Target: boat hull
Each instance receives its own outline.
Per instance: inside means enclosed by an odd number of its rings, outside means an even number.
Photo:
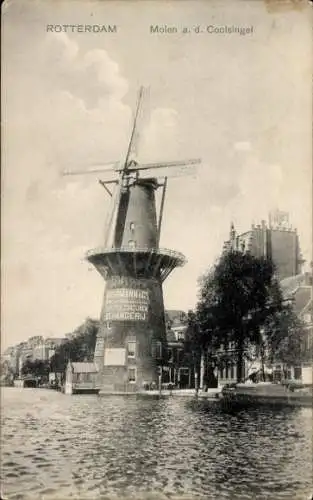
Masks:
[[[303,407],[313,407],[312,391],[310,390],[305,391],[289,390],[286,388],[278,385],[266,386],[258,386],[260,387],[255,386],[224,388],[222,392],[220,401],[223,406],[228,408],[233,407],[245,407],[265,405],[268,406],[280,406]]]
[[[73,395],[78,394],[99,394],[100,390],[100,388],[74,388],[73,387],[72,392]]]
[[[238,407],[242,408],[256,406],[280,406],[303,407],[312,407],[312,397],[300,397],[298,398],[282,397],[254,396],[239,394],[241,395],[223,396],[221,397],[220,402],[223,407]]]

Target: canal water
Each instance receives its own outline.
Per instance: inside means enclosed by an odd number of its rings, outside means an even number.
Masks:
[[[283,409],[263,408],[230,413],[222,411],[216,403],[195,402],[184,398],[174,398],[163,400],[138,400],[132,397],[66,396],[57,392],[39,389],[2,388],[1,435],[1,485],[3,498],[44,500],[71,499],[140,500],[247,499],[296,499],[311,500],[312,490],[312,412],[311,408]]]

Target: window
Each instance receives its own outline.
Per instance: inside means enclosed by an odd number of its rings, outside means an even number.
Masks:
[[[173,362],[173,350],[174,349],[170,348],[168,350],[168,358],[169,362]]]
[[[112,326],[111,322],[107,322],[106,327],[107,325],[107,329],[111,329],[112,327]]]
[[[156,358],[162,358],[162,343],[159,341],[157,341],[156,344]]]
[[[294,378],[297,380],[301,380],[302,374],[302,370],[301,366],[296,366],[294,369]]]
[[[128,368],[128,382],[132,383],[136,382],[136,368]]]
[[[130,222],[129,227],[130,227],[130,231],[133,233],[135,229],[135,223],[134,222]]]
[[[129,240],[128,245],[130,248],[135,248],[136,246],[136,242],[133,240]]]
[[[134,341],[128,341],[127,346],[127,353],[128,357],[135,358],[136,356],[136,342]]]
[[[183,332],[178,332],[177,335],[177,340],[180,341],[184,341],[185,337],[185,333]]]
[[[310,323],[311,321],[311,315],[310,313],[306,313],[305,315],[304,313],[303,319],[305,323]]]

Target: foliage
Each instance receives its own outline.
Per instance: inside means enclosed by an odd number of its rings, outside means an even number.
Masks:
[[[203,342],[201,329],[200,331],[198,320],[196,314],[190,309],[187,314],[187,328],[185,334],[184,348],[185,354],[187,358],[192,359],[194,363],[199,363],[201,355]]]
[[[303,360],[306,354],[303,350],[304,324],[296,315],[291,305],[286,305],[282,311],[278,314],[269,318],[265,325],[265,328],[267,343],[269,358],[271,362],[280,362],[289,366],[297,364]]]
[[[244,354],[250,344],[260,345],[263,341],[260,328],[268,318],[283,310],[282,294],[274,275],[274,268],[272,262],[263,258],[258,258],[246,253],[231,251],[223,254],[215,266],[211,269],[201,278],[199,299],[196,309],[195,316],[190,323],[190,328],[193,332],[193,340],[199,343],[201,349],[214,351],[220,346],[232,342],[236,345],[238,379],[241,380]]]
[[[83,361],[92,361],[95,347],[97,333],[99,328],[99,321],[87,318],[84,323],[77,328],[69,340],[57,348],[55,353],[52,357],[50,361],[51,370],[55,372],[64,372],[64,371],[69,360],[74,362]]]
[[[49,376],[50,366],[49,361],[45,361],[36,359],[37,360],[26,359],[26,360],[23,365],[21,371],[22,375],[30,375],[34,377],[39,377],[43,379],[47,379],[47,381]]]

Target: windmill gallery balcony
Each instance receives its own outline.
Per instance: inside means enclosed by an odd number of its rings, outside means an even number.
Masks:
[[[139,278],[148,276],[156,277],[159,275],[162,283],[176,267],[182,267],[187,262],[185,256],[181,253],[173,250],[161,248],[134,248],[130,247],[114,248],[109,248],[99,247],[89,250],[86,254],[86,259],[96,267],[98,271],[105,279],[110,275],[118,275],[125,274]]]

